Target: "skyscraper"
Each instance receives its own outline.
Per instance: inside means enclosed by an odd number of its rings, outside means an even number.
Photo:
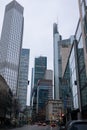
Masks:
[[[23,17],[23,7],[18,3],[14,0],[11,2],[7,5],[6,5],[4,18],[2,30],[1,36],[0,47],[0,74],[4,77],[7,82],[7,83],[11,89],[14,94],[16,94],[17,85],[18,81],[18,74],[19,66],[20,54],[22,46],[23,29],[24,18]]]
[[[59,62],[58,64],[59,58],[59,52],[58,43],[61,39],[61,37],[57,29],[57,25],[55,22],[53,25],[53,54],[54,52],[53,56],[54,54],[53,58],[54,57],[53,61],[54,65],[54,99],[58,100],[59,98]]]
[[[87,116],[87,0],[78,0],[79,9],[80,17],[76,30],[75,36],[77,41],[77,51],[78,57],[77,55],[78,62],[77,60],[78,64],[78,78],[77,82],[78,90],[79,94],[78,95],[79,104],[80,116],[82,116],[84,119],[86,114]]]
[[[34,79],[34,87],[37,87],[37,84],[38,80],[43,79],[45,72],[47,68],[47,57],[39,56],[41,57],[35,58],[35,66]]]
[[[62,98],[61,93],[61,86],[62,88],[61,84],[61,80],[66,66],[69,54],[70,53],[71,45],[74,39],[74,36],[72,36],[68,39],[66,39],[62,40],[60,35],[57,30],[57,25],[58,24],[54,23],[53,28],[53,42],[54,56],[54,99],[56,100],[60,100],[58,99]]]
[[[34,67],[34,85],[32,97],[33,101],[33,118],[36,118],[36,112],[37,98],[37,90],[38,84],[38,80],[40,80],[44,78],[45,72],[47,68],[47,57],[41,56],[37,58],[35,58]]]
[[[22,49],[20,59],[19,75],[18,78],[19,76],[18,81],[18,85],[17,94],[20,106],[21,106],[21,110],[22,110],[26,107],[27,99],[27,93],[28,81],[28,77],[29,63],[29,56],[30,50],[28,49]]]

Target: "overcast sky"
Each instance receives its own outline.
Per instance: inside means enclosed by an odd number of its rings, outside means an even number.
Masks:
[[[53,24],[54,22],[58,23],[58,25],[59,33],[62,35],[63,39],[69,38],[72,35],[74,35],[76,28],[79,16],[78,4],[78,0],[17,0],[24,8],[24,31],[23,42],[23,46],[24,48],[28,48],[30,49],[30,53],[29,76],[29,80],[31,80],[31,69],[34,65],[34,58],[36,57],[43,56],[47,56],[47,63],[48,69],[53,69]],[[10,0],[0,0],[0,34],[1,32],[1,31],[3,19],[5,7],[5,5],[12,1]]]

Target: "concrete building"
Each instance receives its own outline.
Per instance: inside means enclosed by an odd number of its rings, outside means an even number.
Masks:
[[[14,0],[12,2],[7,5],[6,5],[4,18],[2,30],[1,36],[0,47],[0,73],[4,78],[14,94],[15,95],[17,90],[18,80],[19,63],[20,58],[20,54],[22,45],[23,29],[24,18],[23,17],[23,10],[24,10],[22,6]]]
[[[18,82],[17,95],[19,102],[21,110],[24,110],[22,109],[26,108],[27,100],[27,94],[28,80],[29,65],[29,60],[30,50],[28,49],[23,49],[21,50],[20,61],[19,71]]]
[[[44,79],[52,80],[53,83],[53,71],[52,70],[48,70],[48,68],[45,72]]]
[[[49,100],[46,104],[46,121],[51,121],[49,122],[54,121],[56,121],[61,120],[61,116],[64,112],[63,111],[63,105],[62,100]]]
[[[65,69],[67,62],[70,52],[72,43],[71,39],[74,39],[74,36],[73,36],[68,39],[62,40],[59,42],[60,46],[60,54],[61,60],[62,70],[61,74],[62,72],[62,77],[63,77]]]

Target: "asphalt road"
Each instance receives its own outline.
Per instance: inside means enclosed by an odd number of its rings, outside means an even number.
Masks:
[[[58,130],[58,128],[56,127],[52,127],[48,125],[47,126],[43,126],[33,125],[27,125],[25,126],[24,126],[20,128],[8,129],[9,130]]]

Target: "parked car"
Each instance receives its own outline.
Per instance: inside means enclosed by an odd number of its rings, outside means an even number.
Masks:
[[[61,130],[87,130],[87,120],[74,120],[66,124],[66,127],[63,129]]]

